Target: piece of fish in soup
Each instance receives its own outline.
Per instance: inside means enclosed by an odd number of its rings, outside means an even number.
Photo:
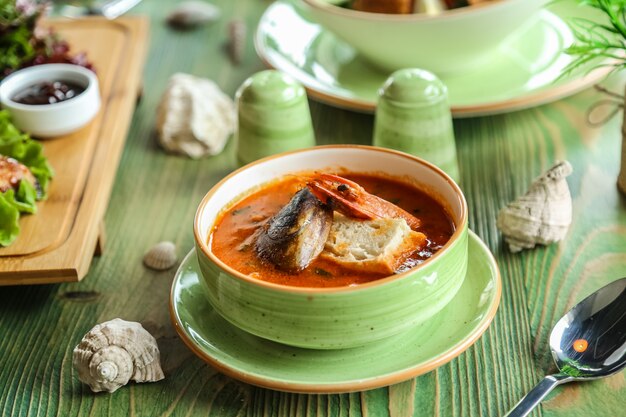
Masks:
[[[262,226],[255,243],[255,249],[259,258],[272,264],[280,270],[288,272],[298,272],[304,270],[322,251],[328,236],[332,222],[332,209],[314,196],[307,188],[303,188],[294,195],[290,202],[266,223]]]

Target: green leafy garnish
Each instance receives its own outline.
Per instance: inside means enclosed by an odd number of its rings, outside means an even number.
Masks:
[[[575,36],[576,42],[564,51],[576,57],[564,70],[561,77],[565,76],[598,59],[609,60],[598,64],[589,69],[590,71],[599,67],[608,66],[613,67],[613,72],[626,68],[626,0],[579,0],[580,4],[600,10],[607,18],[606,22],[600,23],[584,18],[578,18],[572,19],[570,25]]]
[[[0,38],[0,50],[3,52],[0,55],[0,67],[4,69],[5,72],[13,71],[20,68],[24,62],[30,61],[35,55],[35,50],[33,46],[30,42],[31,36],[31,31],[25,27],[20,27],[5,35]]]
[[[85,54],[70,55],[69,45],[50,29],[36,28],[38,19],[43,15],[49,2],[38,0],[0,0],[0,80],[17,70],[25,67],[47,63],[70,63],[92,69],[91,65],[87,60]]]
[[[32,139],[29,135],[21,132],[12,124],[9,113],[5,110],[0,110],[0,155],[11,157],[28,167],[37,180],[41,191],[40,199],[46,198],[47,188],[50,180],[53,176],[53,171],[47,160],[43,154],[43,149],[42,144]]]
[[[15,199],[13,203],[19,211],[32,214],[36,213],[36,209],[37,192],[34,186],[28,181],[21,181],[15,194]]]
[[[10,189],[4,193],[0,193],[0,246],[7,246],[13,242],[19,233],[19,211],[14,204],[15,199],[14,196],[14,190]]]
[[[43,153],[43,148],[40,143],[30,138],[28,134],[23,133],[11,123],[10,114],[3,109],[0,113],[0,155],[13,158],[28,168],[37,180],[38,189],[28,180],[21,180],[17,190],[10,189],[0,195],[0,246],[7,246],[14,241],[19,233],[19,213],[36,213],[36,201],[46,199],[48,185],[53,175],[53,171]]]
[[[561,371],[563,373],[573,377],[579,377],[584,376],[584,374],[581,370],[574,366],[568,365],[567,364],[562,366]]]
[[[40,4],[33,0],[0,0],[0,77],[20,68],[31,61],[36,57],[38,52],[36,48],[37,42],[34,41],[34,29],[36,21],[44,9],[45,4]]]

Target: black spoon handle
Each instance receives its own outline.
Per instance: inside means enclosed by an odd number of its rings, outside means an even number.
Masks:
[[[573,380],[572,376],[560,373],[553,375],[548,375],[541,381],[511,410],[504,417],[524,417],[528,415],[545,397],[556,386]]]

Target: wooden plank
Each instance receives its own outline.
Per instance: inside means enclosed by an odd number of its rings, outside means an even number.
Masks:
[[[0,248],[0,256],[24,256],[51,249],[63,242],[70,233],[84,190],[87,177],[89,173],[97,142],[102,138],[103,120],[110,104],[109,102],[116,75],[115,65],[123,60],[124,45],[127,41],[128,34],[124,26],[112,25],[104,21],[93,24],[69,25],[65,23],[52,24],[76,48],[75,52],[85,51],[86,31],[100,42],[90,48],[89,56],[93,61],[99,79],[103,108],[91,123],[78,131],[58,138],[42,141],[45,154],[55,171],[55,178],[50,184],[49,196],[47,200],[38,203],[38,215],[30,216],[22,216],[20,224],[21,230],[17,240],[7,248]]]
[[[105,249],[106,241],[106,231],[105,227],[104,222],[101,222],[99,227],[98,234],[95,251],[94,254],[96,256],[101,256],[103,253]]]
[[[90,18],[77,21],[61,20],[50,22],[73,46],[75,52],[86,51],[94,63],[101,84],[102,108],[98,115],[88,126],[72,134],[44,142],[44,151],[56,172],[50,188],[48,199],[38,205],[38,215],[24,217],[21,223],[22,231],[14,245],[0,249],[0,284],[9,285],[79,280],[85,275],[94,252],[99,225],[104,215],[116,170],[132,115],[140,82],[140,73],[146,51],[147,20],[139,18],[129,18],[113,22],[100,18]]]

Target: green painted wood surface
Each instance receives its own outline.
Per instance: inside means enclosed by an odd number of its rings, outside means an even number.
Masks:
[[[106,218],[107,246],[103,256],[94,260],[90,273],[83,282],[74,284],[0,288],[0,416],[370,416],[501,416],[553,366],[546,344],[551,327],[569,307],[597,287],[626,274],[626,203],[614,187],[619,167],[620,121],[617,117],[601,128],[589,127],[585,121],[585,109],[602,97],[591,90],[550,105],[505,115],[455,121],[462,184],[470,206],[470,224],[496,254],[502,273],[503,291],[501,307],[490,329],[472,348],[451,363],[414,380],[373,391],[340,395],[293,395],[257,388],[226,378],[192,355],[177,337],[169,321],[168,296],[173,271],[157,273],[146,269],[140,261],[145,250],[160,239],[177,242],[182,256],[192,247],[192,221],[199,199],[220,178],[234,168],[234,149],[231,143],[221,155],[197,161],[164,154],[157,145],[154,133],[155,108],[168,77],[178,70],[212,78],[230,95],[249,74],[262,68],[250,42],[255,22],[269,2],[258,0],[219,0],[225,18],[212,26],[193,31],[174,32],[162,23],[173,1],[145,0],[135,11],[152,16],[151,46],[145,69],[145,91],[134,118]],[[94,394],[78,381],[71,365],[71,350],[94,324],[117,317],[139,321],[159,340],[166,379],[159,383],[127,386],[112,394]],[[556,159],[569,159],[576,170],[568,180],[574,199],[574,222],[564,243],[513,255],[505,249],[494,222],[497,210],[526,189],[529,182]],[[625,372],[608,379],[558,388],[533,416],[614,417],[624,415],[626,406]],[[373,118],[311,102],[318,143],[370,143]],[[235,16],[249,23],[245,58],[240,66],[232,66],[224,51],[228,20]],[[608,84],[618,89],[619,80]]]

